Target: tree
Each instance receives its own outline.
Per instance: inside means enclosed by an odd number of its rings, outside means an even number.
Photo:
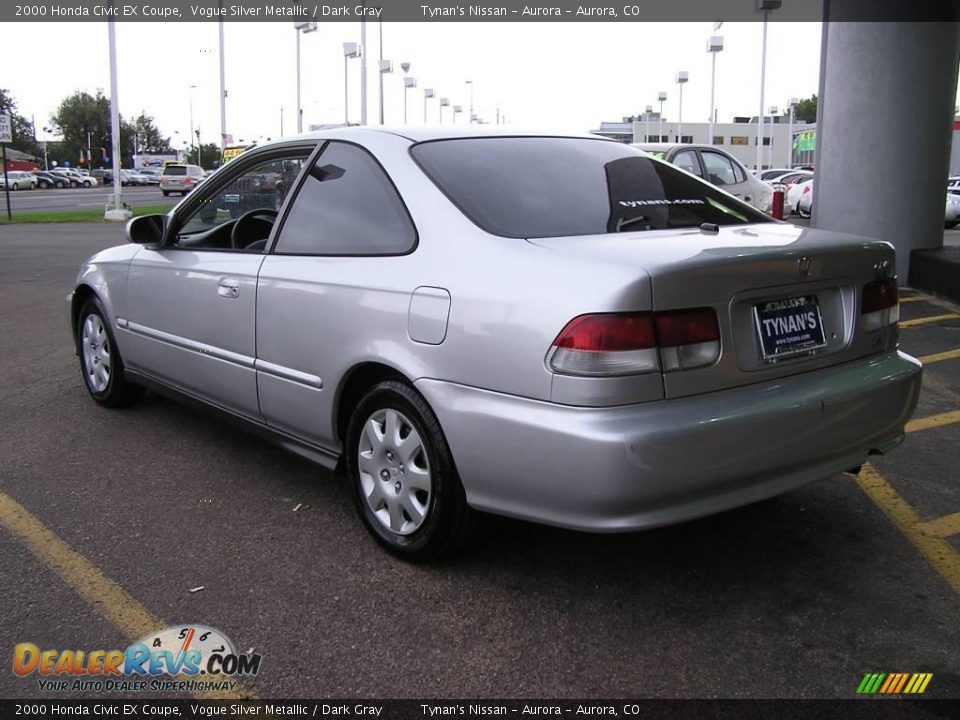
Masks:
[[[794,115],[796,121],[800,122],[815,123],[817,118],[817,96],[814,94],[809,98],[804,99],[798,102],[795,108]]]
[[[72,164],[88,164],[82,159],[84,148],[93,147],[92,166],[104,165],[103,156],[110,154],[110,100],[104,96],[102,90],[98,89],[95,96],[82,91],[77,91],[63,100],[51,117],[51,121],[63,137],[63,152],[61,162],[68,161]],[[100,153],[100,148],[104,149],[104,153]]]
[[[154,118],[141,111],[140,115],[134,120],[132,129],[134,134],[136,152],[149,154],[170,153],[174,152],[169,137],[163,137],[155,124]]]
[[[5,89],[0,89],[0,114],[10,114],[12,141],[9,146],[17,150],[35,155],[36,148],[32,123],[18,112],[17,104],[11,93]]]
[[[201,166],[208,171],[219,167],[221,155],[221,148],[215,143],[201,143],[199,147],[200,151]],[[192,160],[196,160],[196,153],[193,149],[191,156]]]

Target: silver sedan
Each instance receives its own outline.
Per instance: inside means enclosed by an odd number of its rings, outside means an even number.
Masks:
[[[342,128],[258,146],[221,168],[168,214],[135,218],[127,227],[130,244],[101,251],[84,263],[68,303],[70,325],[89,395],[108,408],[131,404],[148,388],[193,401],[331,469],[344,460],[360,516],[375,539],[401,557],[428,561],[464,547],[486,512],[587,531],[626,531],[675,523],[767,498],[860,464],[898,445],[918,398],[922,367],[898,349],[898,300],[893,248],[886,242],[778,223],[722,190],[628,146],[591,136],[522,135],[483,131]]]

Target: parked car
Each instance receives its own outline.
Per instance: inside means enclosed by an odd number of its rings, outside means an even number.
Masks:
[[[113,181],[113,174],[112,170],[106,169],[96,169],[91,172],[91,176],[97,179],[98,183],[102,185],[112,185]]]
[[[801,217],[810,218],[812,211],[813,183],[815,181],[812,179],[793,184],[788,192],[788,199],[792,206]]]
[[[656,157],[667,161],[718,187],[762,211],[769,213],[772,208],[772,188],[749,172],[739,161],[721,149],[714,146],[670,143],[641,143],[632,145]]]
[[[139,168],[135,171],[139,173],[146,179],[147,185],[159,185],[161,175],[159,170],[154,168]]]
[[[946,229],[954,229],[960,222],[960,195],[953,194],[948,192],[946,195],[945,222]]]
[[[128,175],[131,184],[137,186],[145,186],[150,184],[150,178],[146,175],[135,169],[125,171]]]
[[[30,189],[36,188],[38,184],[38,177],[32,173],[24,171],[7,171],[7,184],[11,190]],[[3,173],[0,173],[0,187],[4,187]]]
[[[100,251],[83,264],[67,307],[82,376],[92,399],[109,408],[134,403],[147,387],[197,403],[330,468],[343,458],[359,516],[373,537],[395,555],[428,560],[464,547],[484,511],[584,531],[627,531],[674,523],[760,500],[858,465],[900,443],[919,396],[921,364],[898,350],[898,306],[894,248],[887,242],[774,221],[745,202],[634,148],[604,138],[521,135],[515,131],[341,128],[260,145],[230,162],[167,214],[137,217],[126,226],[130,244]],[[241,181],[275,174],[279,162],[296,180],[238,217],[206,209],[229,204]]]
[[[786,168],[780,168],[778,169],[770,169],[762,171],[759,175],[760,179],[766,182],[769,182],[788,174],[794,172],[794,170]]]
[[[94,187],[99,184],[97,178],[90,175],[81,173],[75,169],[71,168],[56,168],[51,171],[69,178],[72,186],[81,187]]]
[[[164,196],[168,196],[172,192],[179,192],[182,196],[191,191],[204,179],[203,170],[200,166],[180,163],[168,163],[163,169],[159,184]]]
[[[47,171],[38,171],[34,174],[37,176],[38,187],[46,189],[51,187],[58,188],[65,188],[70,186],[69,180],[60,175]]]

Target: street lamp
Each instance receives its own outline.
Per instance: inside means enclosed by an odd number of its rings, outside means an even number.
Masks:
[[[759,174],[762,164],[762,148],[764,132],[764,108],[765,72],[768,16],[771,11],[778,9],[782,6],[782,0],[757,0],[757,10],[763,13],[762,47],[761,68],[760,93],[758,126],[757,137],[756,169]]]
[[[475,119],[474,108],[474,85],[472,79],[468,79],[464,82],[469,86],[470,94],[469,113],[469,122],[473,123]]]
[[[195,131],[196,140],[197,144],[197,165],[200,165],[202,168],[202,159],[201,154],[202,150],[200,140],[200,130],[199,125]]]
[[[44,145],[44,169],[48,171],[49,167],[47,151],[47,144],[48,140],[47,135],[51,131],[49,127],[44,126],[43,128],[44,137],[43,141]]]
[[[793,157],[794,141],[793,130],[795,113],[795,109],[799,101],[795,96],[789,99],[789,121],[788,144],[788,162],[787,166],[788,170],[793,168]]]
[[[461,105],[454,105],[453,108],[453,123],[455,126],[456,122],[456,115],[463,112],[462,107]]]
[[[676,82],[679,87],[678,125],[678,142],[683,142],[682,137],[682,90],[683,86],[688,80],[688,71],[679,71],[676,75]]]
[[[358,43],[352,42],[343,42],[344,66],[344,86],[345,108],[345,124],[349,126],[349,108],[348,101],[349,97],[348,88],[348,62],[350,58],[356,58],[361,56],[362,52],[362,48]]]
[[[658,94],[658,99],[660,107],[658,129],[658,142],[662,142],[663,136],[662,130],[663,118],[663,104],[667,99],[667,93],[661,90]]]
[[[711,79],[710,106],[709,131],[709,143],[713,145],[715,117],[716,113],[715,106],[715,85],[716,63],[717,53],[723,50],[723,36],[711,36],[708,42],[708,51],[712,57],[711,62],[712,66]]]
[[[430,88],[424,88],[424,124],[427,125],[427,109],[428,99],[433,98],[435,94],[434,90]]]
[[[189,86],[190,91],[189,95],[190,127],[190,139],[192,145],[194,133],[193,110],[193,90],[198,86],[194,85]],[[189,163],[189,156],[188,161]]]
[[[439,119],[439,123],[442,124],[443,120],[443,108],[450,105],[449,98],[445,98],[441,97],[439,100],[438,109]]]
[[[409,76],[404,78],[404,124],[407,124],[408,120],[407,108],[408,98],[408,90],[417,87],[417,82],[415,78]]]
[[[652,113],[653,108],[651,105],[647,105],[645,109],[645,142],[650,142],[649,134],[650,124],[650,116]]]
[[[383,92],[384,80],[384,75],[393,72],[393,64],[391,60],[385,60],[381,59],[379,62],[379,81],[380,103],[380,124],[384,126],[384,96]]]
[[[774,135],[772,127],[771,128],[768,155],[768,163],[769,167],[773,168],[773,135]],[[769,109],[771,126],[773,124],[773,118],[777,115],[779,111],[777,106],[771,106]]]
[[[317,30],[317,23],[313,22],[294,22],[297,37],[296,44],[296,102],[297,130],[298,134],[303,132],[302,123],[303,112],[301,102],[301,70],[300,51],[301,33],[309,33]]]

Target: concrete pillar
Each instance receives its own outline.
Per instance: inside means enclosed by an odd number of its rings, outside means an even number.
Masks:
[[[960,22],[860,22],[825,22],[822,41],[812,226],[888,240],[897,248],[897,273],[902,283],[908,276],[910,250],[943,246],[943,214],[960,50]]]

